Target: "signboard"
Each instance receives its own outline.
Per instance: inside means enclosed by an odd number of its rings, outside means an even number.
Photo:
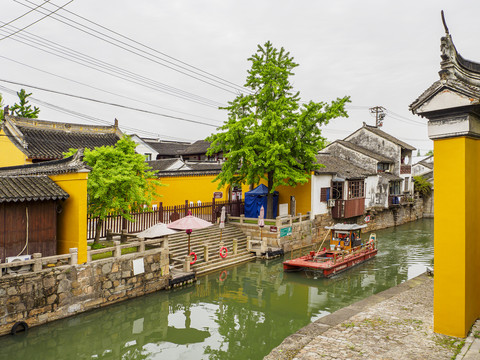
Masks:
[[[370,222],[370,215],[367,215],[364,220],[365,220],[366,223]]]
[[[277,227],[275,226],[270,226],[270,232],[275,233],[278,231]]]
[[[213,196],[215,199],[219,199],[223,198],[223,193],[221,192],[214,192]]]
[[[284,203],[286,204],[279,204],[279,216],[283,217],[284,216],[288,216],[288,203]]]
[[[141,274],[145,272],[144,267],[144,259],[142,258],[138,258],[140,259],[134,259],[133,262],[133,274],[136,275]]]
[[[284,237],[287,236],[292,235],[292,227],[290,226],[288,227],[287,227],[280,229],[280,237]]]

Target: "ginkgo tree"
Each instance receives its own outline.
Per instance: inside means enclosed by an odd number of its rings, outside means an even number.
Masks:
[[[136,143],[128,136],[124,136],[113,146],[104,146],[93,149],[85,149],[83,160],[91,169],[88,178],[87,186],[88,200],[88,213],[97,219],[94,244],[98,243],[105,218],[111,213],[117,213],[127,220],[132,220],[130,212],[142,209],[144,205],[150,204],[155,193],[155,186],[162,185],[146,162],[144,156],[135,152]],[[63,155],[69,156],[76,152],[76,149],[70,149],[69,153]]]
[[[269,192],[267,206],[267,218],[273,218],[273,192],[280,185],[294,186],[305,183],[309,180],[311,172],[321,166],[316,160],[316,155],[325,145],[326,138],[322,137],[320,126],[325,125],[332,119],[339,117],[348,117],[344,106],[349,101],[349,97],[338,98],[330,103],[316,102],[301,103],[300,92],[294,92],[289,77],[294,75],[293,71],[298,65],[284,48],[277,49],[268,41],[264,46],[258,45],[257,52],[248,59],[251,63],[251,68],[248,72],[245,88],[249,90],[246,94],[240,94],[223,109],[228,110],[228,120],[213,134],[206,139],[212,143],[207,153],[209,156],[222,151],[226,159],[221,172],[214,181],[219,181],[219,187],[230,184],[258,184],[263,179],[267,181]]]

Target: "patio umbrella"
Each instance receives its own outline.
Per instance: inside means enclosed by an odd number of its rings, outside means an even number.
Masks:
[[[223,230],[225,227],[225,212],[226,214],[225,206],[223,206],[221,212],[219,228],[220,228],[220,243],[222,240],[222,236]]]
[[[149,238],[154,238],[163,236],[173,234],[177,232],[176,230],[169,229],[166,225],[166,224],[160,222],[136,234],[137,237],[146,239]]]
[[[258,219],[258,225],[260,228],[260,241],[262,238],[262,230],[264,226],[264,209],[263,204],[260,209],[260,213]]]
[[[188,215],[185,217],[177,220],[167,225],[168,228],[178,230],[185,230],[188,235],[188,256],[191,253],[190,248],[190,236],[193,230],[206,228],[213,225],[209,222],[197,217],[191,215],[191,211],[188,211]]]

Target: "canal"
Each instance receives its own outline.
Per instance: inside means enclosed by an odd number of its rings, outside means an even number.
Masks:
[[[16,336],[5,336],[0,338],[1,358],[10,359],[241,359],[261,359],[288,336],[314,320],[374,294],[399,284],[424,272],[426,267],[433,262],[433,219],[424,219],[393,228],[376,231],[379,251],[375,259],[329,279],[318,278],[301,273],[283,273],[282,264],[283,258],[266,261],[256,261],[200,278],[198,282],[188,287],[159,292],[35,328]]]

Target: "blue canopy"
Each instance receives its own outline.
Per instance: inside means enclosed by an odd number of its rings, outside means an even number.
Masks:
[[[268,188],[263,184],[261,184],[254,189],[250,191],[245,193],[245,217],[250,218],[258,218],[260,211],[261,206],[263,205],[266,215],[267,211],[267,204]],[[273,196],[273,217],[276,218],[277,216],[278,202],[278,191],[274,191]]]

